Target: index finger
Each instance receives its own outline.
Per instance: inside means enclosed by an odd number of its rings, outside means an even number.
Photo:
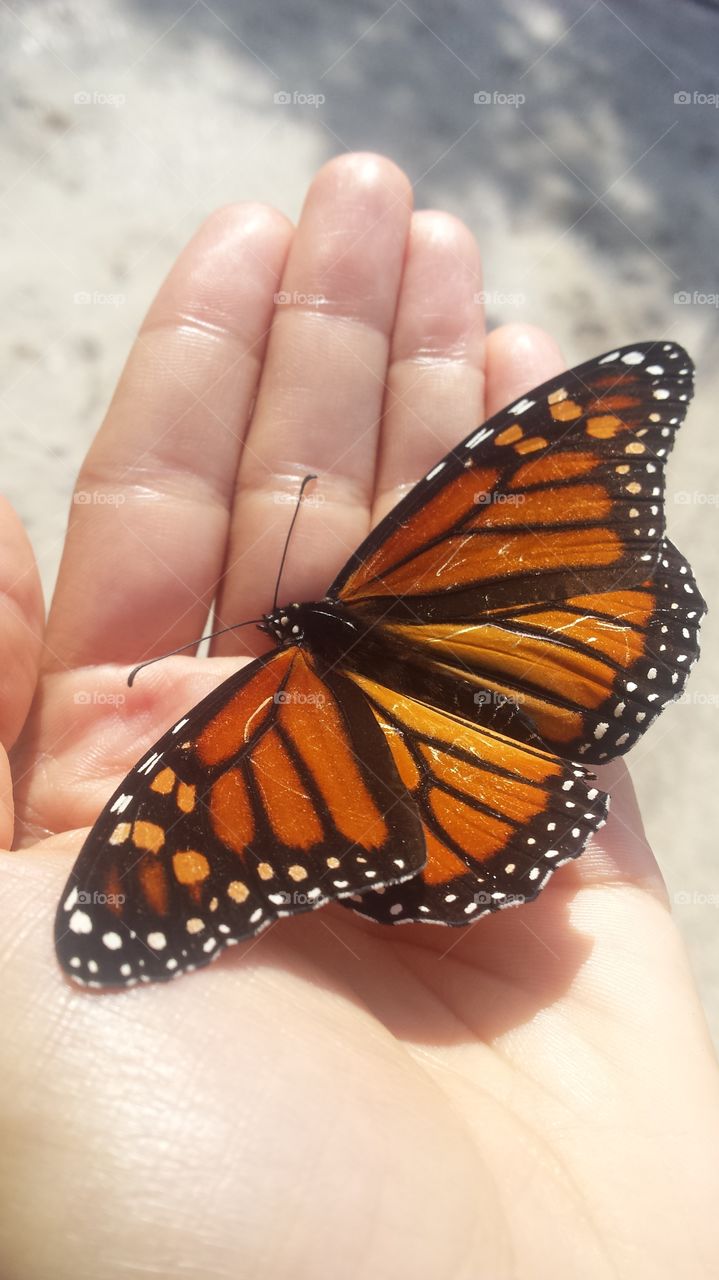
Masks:
[[[251,204],[228,207],[211,216],[181,255],[153,303],[132,350],[106,418],[80,472],[46,638],[45,667],[52,670],[89,663],[137,661],[186,643],[201,634],[221,571],[238,462],[261,367],[277,289],[292,234],[291,224],[277,210]]]

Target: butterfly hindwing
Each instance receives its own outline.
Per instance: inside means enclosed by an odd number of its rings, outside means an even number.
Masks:
[[[394,756],[397,768],[421,816],[427,850],[427,865],[409,882],[366,893],[343,904],[384,923],[419,921],[456,925],[468,924],[486,913],[535,899],[556,867],[580,854],[590,834],[604,823],[608,800],[587,770],[516,742],[489,729],[477,727],[384,688],[377,682],[358,677]]]
[[[123,782],[90,832],[64,893],[56,918],[56,948],[63,967],[76,980],[98,986],[164,979],[211,962],[223,948],[260,931],[278,917],[316,908],[328,900],[409,877],[425,864],[424,844],[418,815],[397,774],[387,743],[360,689],[337,673],[320,676],[310,654],[293,645],[251,664],[222,685],[167,732]]]
[[[470,623],[448,622],[429,623],[393,622],[384,625],[385,640],[405,655],[400,679],[410,687],[423,668],[443,674],[458,710],[477,722],[488,721],[487,712],[517,711],[510,723],[512,737],[588,763],[599,763],[628,751],[666,704],[681,693],[698,651],[698,631],[705,607],[688,564],[668,540],[664,540],[657,564],[644,582],[600,592],[586,592],[561,600],[495,612]]]

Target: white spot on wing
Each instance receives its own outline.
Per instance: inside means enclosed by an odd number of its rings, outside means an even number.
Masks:
[[[137,767],[137,772],[140,773],[148,774],[159,761],[162,757],[162,753],[154,752],[148,757],[149,758]]]
[[[492,434],[492,430],[486,427],[482,427],[464,443],[467,449],[472,449],[474,448]]]
[[[435,466],[425,477],[425,481],[430,481],[443,470],[446,464],[443,460]]]
[[[74,932],[80,934],[90,933],[92,930],[92,921],[90,917],[87,913],[80,910],[75,910],[71,916],[69,922],[69,928]]]

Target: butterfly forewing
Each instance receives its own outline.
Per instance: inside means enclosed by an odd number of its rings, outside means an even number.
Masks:
[[[687,564],[664,536],[663,467],[692,393],[692,366],[684,351],[672,343],[627,347],[560,375],[498,415],[454,450],[376,529],[334,584],[331,592],[372,627],[375,651],[383,647],[401,669],[402,690],[432,700],[429,670],[441,695],[435,705],[485,723],[491,710],[504,715],[511,737],[589,762],[603,761],[627,751],[665,704],[681,692],[698,649],[698,629],[705,607]]]
[[[255,934],[279,917],[312,909],[331,899],[407,878],[424,865],[424,844],[418,816],[397,774],[387,743],[360,689],[341,676],[329,672],[321,678],[310,655],[294,645],[249,665],[176,724],[125,779],[90,833],[63,896],[56,919],[56,947],[63,966],[74,979],[93,985],[122,984],[169,978],[212,961],[223,948]]]
[[[497,415],[446,456],[372,532],[334,582],[329,594],[366,617],[406,617],[418,621],[480,618],[486,611],[554,600],[642,581],[656,562],[663,537],[663,466],[692,393],[692,366],[684,350],[672,343],[627,347],[559,375]]]

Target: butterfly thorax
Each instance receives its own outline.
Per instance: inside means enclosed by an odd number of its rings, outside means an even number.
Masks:
[[[314,654],[333,662],[356,643],[360,633],[360,627],[337,602],[330,599],[309,603],[292,603],[265,615],[257,627],[282,647],[291,644],[306,644]]]

